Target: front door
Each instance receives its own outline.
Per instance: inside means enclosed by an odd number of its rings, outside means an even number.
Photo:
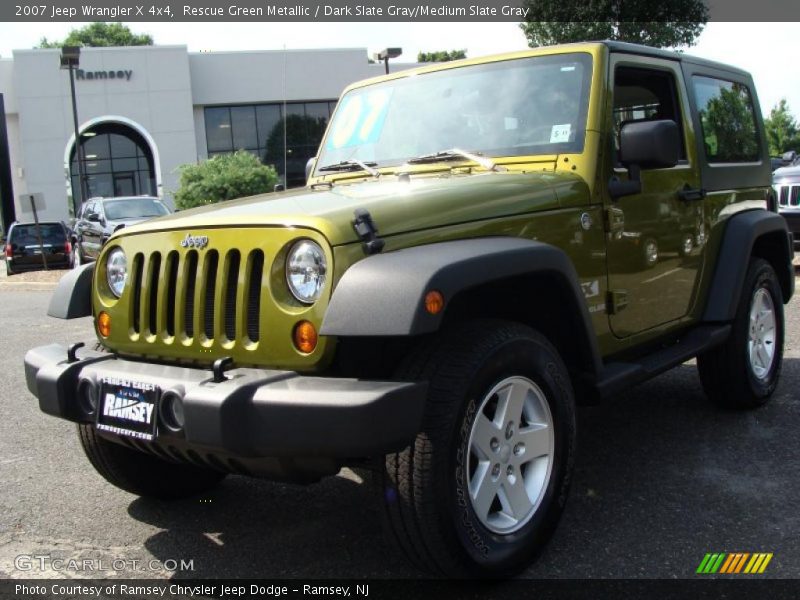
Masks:
[[[703,228],[703,202],[701,194],[680,196],[681,190],[700,190],[700,175],[693,145],[694,134],[689,116],[688,100],[682,84],[680,65],[676,61],[648,59],[640,63],[635,56],[612,54],[610,74],[613,93],[613,111],[609,121],[614,145],[608,167],[611,176],[627,179],[626,170],[617,162],[619,129],[626,121],[672,119],[678,124],[681,132],[681,156],[676,167],[664,169],[641,169],[642,192],[613,200],[606,197],[606,208],[610,231],[608,244],[609,322],[614,335],[623,338],[680,319],[690,311],[696,294],[695,286],[700,276],[701,252],[707,236]]]

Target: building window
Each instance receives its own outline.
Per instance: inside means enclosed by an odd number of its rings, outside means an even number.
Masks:
[[[119,123],[102,123],[88,129],[81,133],[81,141],[85,179],[85,199],[97,196],[107,197],[145,195],[156,195],[156,186],[153,156],[148,143],[136,130]],[[80,189],[79,171],[77,164],[76,149],[73,144],[70,159],[70,171],[73,196],[77,196]]]
[[[205,118],[207,149],[209,157],[241,150],[252,152],[265,164],[273,165],[279,174],[286,179],[288,187],[302,186],[305,182],[305,165],[309,158],[315,156],[331,114],[336,105],[335,101],[299,102],[286,103],[286,119],[283,118],[284,103],[210,107],[205,108]],[[284,132],[286,149],[284,154]]]

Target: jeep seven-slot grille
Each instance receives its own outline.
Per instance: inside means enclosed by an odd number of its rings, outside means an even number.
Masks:
[[[264,252],[258,249],[245,253],[235,249],[221,253],[216,250],[201,253],[193,249],[184,254],[174,251],[163,254],[159,252],[137,253],[134,257],[131,277],[132,293],[132,327],[134,335],[157,336],[166,342],[177,337],[185,342],[194,340],[196,334],[201,334],[201,342],[218,341],[225,343],[256,342],[261,338],[261,299],[264,270]]]
[[[800,206],[800,185],[782,185],[779,190],[779,206],[789,206],[796,207]]]

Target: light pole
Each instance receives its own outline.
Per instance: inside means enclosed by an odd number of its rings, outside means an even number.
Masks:
[[[61,68],[69,70],[74,131],[76,148],[75,153],[76,161],[78,166],[79,182],[77,193],[77,203],[75,202],[76,198],[76,191],[73,185],[73,214],[77,215],[79,208],[86,199],[87,195],[85,174],[84,169],[85,158],[80,138],[74,75],[74,69],[79,65],[80,47],[76,46],[63,46],[60,61]]]
[[[389,59],[399,57],[402,53],[402,48],[387,48],[374,54],[374,59],[384,61],[385,69],[385,73],[389,75]]]

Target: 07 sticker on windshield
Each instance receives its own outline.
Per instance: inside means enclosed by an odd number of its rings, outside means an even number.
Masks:
[[[393,90],[378,89],[371,92],[347,96],[339,110],[326,144],[329,149],[336,149],[377,142],[379,138],[384,125]]]

